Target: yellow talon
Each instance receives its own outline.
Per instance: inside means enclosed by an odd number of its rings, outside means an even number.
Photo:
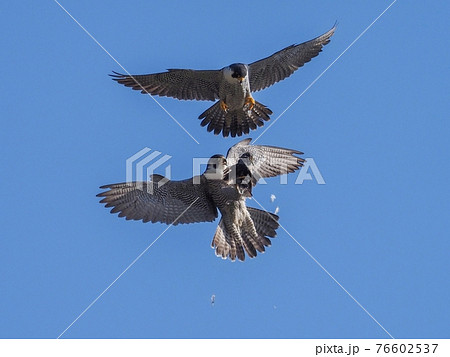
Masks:
[[[228,106],[225,102],[221,100],[220,102],[220,106],[223,111],[226,112],[228,111]]]
[[[245,103],[244,106],[247,105],[249,105],[249,110],[253,109],[253,108],[255,104],[255,100],[253,99],[254,98],[250,96],[245,99]]]

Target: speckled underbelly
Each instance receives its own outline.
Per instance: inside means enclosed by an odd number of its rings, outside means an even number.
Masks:
[[[226,103],[230,111],[242,108],[245,104],[246,92],[242,85],[232,85],[227,82],[219,93],[220,98]]]

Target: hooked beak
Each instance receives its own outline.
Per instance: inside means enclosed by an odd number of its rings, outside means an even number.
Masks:
[[[245,77],[237,77],[237,79],[238,79],[241,84],[242,82],[243,81]]]

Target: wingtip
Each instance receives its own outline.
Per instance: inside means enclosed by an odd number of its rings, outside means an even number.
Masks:
[[[97,194],[96,193],[96,197],[103,198],[107,197],[109,192],[111,191],[104,191],[102,192],[101,192]],[[105,186],[100,186],[99,188],[103,190],[110,188],[111,187]]]
[[[112,74],[107,74],[114,80],[115,80],[125,77],[125,75],[121,73],[114,71],[112,71]]]
[[[332,28],[326,32],[323,36],[329,39],[333,36],[336,31],[338,23],[336,20]]]
[[[298,150],[292,149],[288,149],[286,150],[290,150],[292,155],[305,155],[303,154],[305,153]]]
[[[244,139],[243,139],[236,144],[234,145],[238,146],[249,145],[251,143],[252,139],[253,138],[246,138]]]

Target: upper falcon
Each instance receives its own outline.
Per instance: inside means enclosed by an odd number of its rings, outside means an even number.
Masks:
[[[175,225],[183,223],[206,222],[216,220],[219,210],[222,215],[211,244],[217,255],[225,258],[245,260],[245,250],[250,257],[255,257],[257,252],[263,252],[271,243],[269,238],[274,237],[279,224],[277,215],[246,206],[245,201],[251,192],[251,188],[259,178],[271,177],[293,172],[303,166],[304,160],[295,155],[303,154],[295,150],[269,146],[249,145],[251,139],[245,139],[229,149],[226,159],[223,155],[215,155],[210,158],[206,170],[202,175],[179,181],[173,181],[159,175],[152,175],[150,182],[130,182],[101,186],[105,191],[97,195],[107,207],[112,207],[111,213],[119,213],[119,217],[124,217],[128,220],[141,220],[145,222],[159,222]],[[247,182],[246,176],[250,176],[251,182]]]
[[[330,38],[335,33],[335,25],[331,30],[316,38],[300,44],[289,46],[265,58],[250,64],[236,63],[218,70],[169,69],[167,72],[143,75],[126,75],[115,72],[111,75],[117,82],[146,94],[171,97],[183,100],[202,100],[219,101],[202,113],[199,117],[202,126],[207,126],[207,130],[217,135],[221,132],[225,138],[230,135],[233,137],[248,133],[270,119],[272,111],[264,105],[254,100],[250,93],[264,89],[288,77],[322,51],[322,47],[330,42]]]

